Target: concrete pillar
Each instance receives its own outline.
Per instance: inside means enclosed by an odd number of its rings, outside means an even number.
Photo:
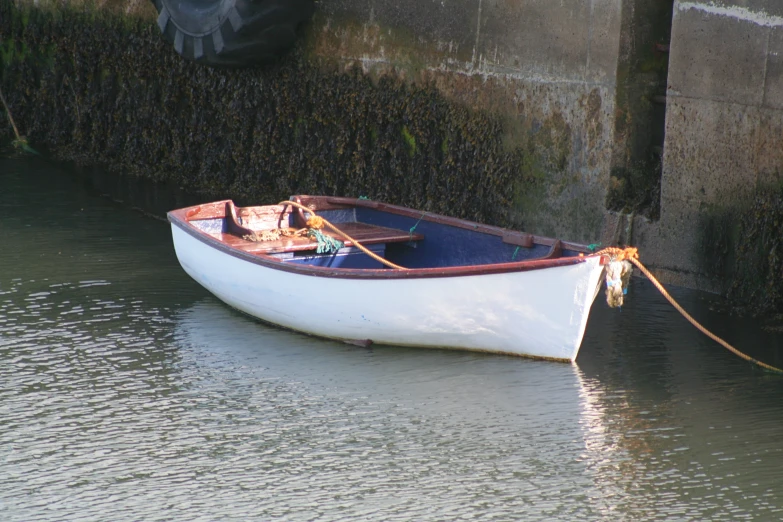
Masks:
[[[666,128],[661,195],[661,220],[655,224],[638,220],[635,239],[644,246],[645,258],[670,282],[717,291],[725,291],[733,269],[733,246],[736,242],[737,221],[747,200],[755,190],[780,183],[783,162],[783,4],[775,0],[733,0],[716,3],[700,0],[676,2],[674,10],[667,95]]]

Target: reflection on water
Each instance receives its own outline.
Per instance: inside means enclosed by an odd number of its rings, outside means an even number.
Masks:
[[[782,464],[783,379],[756,371],[691,328],[643,281],[634,281],[628,304],[619,312],[596,302],[577,366],[481,354],[385,347],[368,350],[316,339],[261,324],[223,306],[186,277],[172,254],[167,226],[79,190],[71,179],[46,164],[0,160],[0,393],[0,504],[4,520],[430,520],[475,519],[696,520],[781,519],[783,510],[778,474]],[[781,337],[760,331],[754,324],[709,311],[713,296],[680,290],[674,294],[700,320],[753,355],[779,365]]]
[[[756,369],[703,336],[681,317],[660,297],[648,281],[633,281],[633,303],[618,314],[597,305],[585,352],[579,362],[583,378],[583,417],[590,428],[586,443],[592,458],[596,482],[613,496],[612,508],[637,519],[733,520],[743,518],[780,520],[782,504],[778,470],[783,462],[783,427],[780,422],[783,379]],[[780,365],[781,336],[762,332],[753,321],[733,318],[710,311],[711,305],[719,300],[712,296],[675,288],[673,296],[710,329],[759,358]]]

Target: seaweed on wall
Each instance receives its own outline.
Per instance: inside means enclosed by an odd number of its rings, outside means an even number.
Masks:
[[[734,303],[752,315],[783,314],[783,188],[773,186],[756,192],[747,208],[737,214],[734,221],[738,225],[733,254],[735,269],[732,278],[728,296]]]
[[[0,2],[0,34],[4,51],[0,82],[15,109],[15,117],[33,143],[44,145],[55,158],[87,165],[99,164],[119,173],[172,183],[214,197],[232,197],[241,202],[268,203],[298,193],[362,196],[505,226],[514,183],[524,169],[523,153],[503,146],[504,127],[500,116],[468,108],[443,96],[433,85],[415,85],[387,75],[374,81],[358,69],[339,70],[332,64],[306,58],[300,49],[288,55],[285,61],[264,69],[232,70],[209,69],[182,60],[163,42],[153,21],[64,9],[56,12],[29,10],[24,15],[9,1]]]

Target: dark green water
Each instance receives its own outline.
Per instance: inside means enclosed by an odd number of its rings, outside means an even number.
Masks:
[[[694,330],[644,280],[633,281],[629,303],[620,311],[608,309],[600,298],[594,306],[578,364],[571,365],[479,354],[380,347],[370,350],[309,338],[260,324],[226,308],[190,280],[179,267],[172,251],[167,225],[104,199],[67,173],[37,160],[0,160],[0,519],[4,521],[67,520],[634,520],[780,520],[783,513],[783,378],[756,371]],[[756,324],[711,310],[719,301],[711,295],[675,289],[675,297],[697,317],[731,342],[769,363],[783,365],[782,336],[762,331]]]

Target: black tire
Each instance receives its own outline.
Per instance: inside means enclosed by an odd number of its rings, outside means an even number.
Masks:
[[[159,14],[158,25],[167,41],[173,44],[176,51],[186,59],[214,67],[245,67],[272,61],[293,45],[298,27],[312,16],[314,5],[313,0],[152,0]]]

